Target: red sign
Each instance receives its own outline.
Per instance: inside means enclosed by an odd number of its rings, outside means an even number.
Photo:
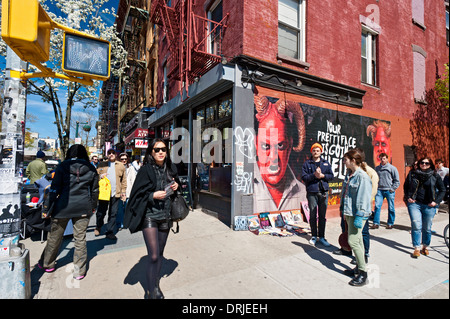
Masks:
[[[126,137],[124,141],[126,143],[124,144],[129,144],[133,139],[138,138],[144,138],[148,136],[148,129],[137,128],[136,130]]]
[[[147,148],[148,146],[148,141],[143,139],[135,139],[135,148]]]

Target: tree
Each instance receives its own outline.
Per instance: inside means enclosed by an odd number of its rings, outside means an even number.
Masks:
[[[115,17],[115,9],[105,8],[109,0],[41,0],[41,4],[52,20],[72,28],[110,41],[111,45],[111,75],[120,75],[127,66],[126,59],[126,52],[116,31],[116,25],[106,25],[101,15]],[[98,90],[101,82],[94,80],[93,86],[87,86],[64,80],[49,78],[33,79],[28,81],[28,93],[40,96],[45,103],[52,103],[61,151],[63,157],[69,147],[72,117],[72,110],[75,104],[80,105],[85,109],[94,108],[98,105]],[[46,65],[56,72],[63,73],[61,69],[62,55],[63,31],[55,28],[51,33],[50,46],[50,58]],[[52,5],[55,11],[60,11],[60,15],[50,11],[48,5]],[[0,45],[0,53],[4,54],[2,45]],[[31,69],[35,68],[30,64]],[[65,95],[60,94],[65,91]]]
[[[449,107],[449,63],[445,64],[445,71],[442,77],[437,79],[436,80],[435,84],[435,88],[439,95],[440,95],[439,99],[443,101],[445,103],[447,110]]]

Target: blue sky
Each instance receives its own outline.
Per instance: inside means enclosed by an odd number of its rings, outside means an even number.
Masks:
[[[37,117],[37,121],[35,123],[27,122],[25,126],[31,130],[29,131],[39,133],[39,138],[57,138],[57,129],[55,123],[54,125],[55,119],[53,108],[51,104],[42,102],[41,97],[36,95],[27,95],[27,113],[30,112]],[[75,105],[72,111],[72,120],[80,119],[81,121],[84,112],[83,107]],[[117,13],[117,11],[119,0],[110,0],[105,5],[105,7],[115,8],[115,12]],[[114,24],[114,18],[110,16],[101,15],[107,24]],[[66,92],[64,89],[59,96],[60,103],[65,104],[65,96]],[[94,115],[96,120],[98,116],[98,108],[87,110]],[[89,136],[92,137],[96,135],[95,125],[93,125]],[[0,66],[3,69],[5,65],[3,56],[1,57]],[[60,12],[53,6],[49,6],[51,11],[55,13]],[[71,128],[71,137],[75,137],[75,129]],[[49,4],[48,0],[46,4]],[[95,124],[94,120],[93,124]]]

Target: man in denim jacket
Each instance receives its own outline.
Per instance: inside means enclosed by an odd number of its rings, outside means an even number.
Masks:
[[[399,174],[397,168],[389,163],[389,158],[387,154],[381,152],[380,156],[381,164],[376,167],[375,170],[379,176],[379,180],[377,193],[375,197],[375,206],[373,224],[371,229],[379,229],[381,208],[384,200],[386,198],[388,202],[388,219],[386,229],[392,229],[394,224],[395,218],[395,206],[394,208],[395,193],[396,189],[400,186]]]
[[[302,167],[302,180],[306,185],[308,205],[310,212],[310,224],[312,235],[310,242],[311,244],[315,245],[318,235],[320,243],[327,247],[331,245],[325,239],[326,212],[328,201],[328,191],[329,189],[328,182],[333,179],[333,175],[330,163],[327,161],[321,158],[323,151],[322,144],[316,143],[311,146],[311,158],[304,163]],[[317,215],[316,210],[318,211],[319,219],[319,224],[317,230]]]

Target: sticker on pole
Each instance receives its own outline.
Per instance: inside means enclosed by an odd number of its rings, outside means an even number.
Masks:
[[[92,79],[103,80],[107,80],[110,75],[110,44],[108,41],[91,37],[65,32],[64,36],[63,55],[62,67],[63,71],[70,75],[87,77]]]

